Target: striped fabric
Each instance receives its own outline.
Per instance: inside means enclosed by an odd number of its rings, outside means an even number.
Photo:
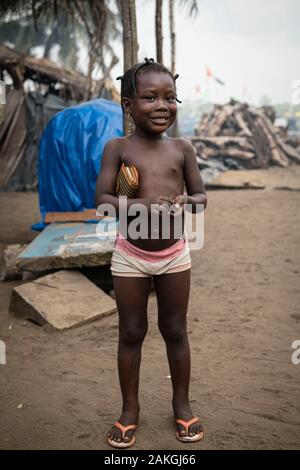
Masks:
[[[137,190],[139,185],[138,178],[138,173],[136,168],[134,165],[126,166],[123,162],[122,164],[117,177],[116,190],[116,195],[121,196],[133,197]]]

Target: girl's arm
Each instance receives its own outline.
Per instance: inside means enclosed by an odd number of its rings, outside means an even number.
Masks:
[[[181,205],[186,204],[191,204],[194,212],[199,212],[203,208],[200,206],[197,211],[197,205],[203,205],[205,210],[207,203],[207,197],[204,185],[198,166],[195,152],[193,147],[191,143],[184,139],[181,140],[182,143],[184,156],[184,177],[187,195],[180,195],[175,198],[174,202]]]
[[[105,204],[107,203],[112,204],[116,211],[118,210],[118,199],[115,195],[116,181],[118,170],[120,165],[120,161],[118,140],[114,139],[106,143],[105,148],[104,146],[102,161],[101,165],[101,169],[97,178],[96,184],[95,203],[97,209],[101,204]]]

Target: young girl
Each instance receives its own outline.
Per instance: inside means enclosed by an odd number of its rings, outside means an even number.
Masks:
[[[158,326],[166,345],[173,390],[172,402],[176,427],[176,438],[184,442],[194,442],[203,439],[203,429],[198,418],[194,416],[189,403],[190,353],[187,332],[187,313],[190,285],[190,272],[191,264],[188,244],[184,234],[179,239],[174,236],[174,218],[171,217],[169,238],[163,237],[162,217],[158,231],[148,230],[148,237],[134,237],[121,232],[120,227],[113,253],[111,264],[119,321],[118,369],[123,403],[121,416],[108,433],[108,443],[114,447],[123,448],[132,446],[135,442],[135,435],[140,411],[138,395],[141,349],[147,330],[147,306],[152,276],[158,304]],[[139,186],[135,195],[126,200],[128,209],[137,203],[143,204],[150,217],[153,206],[167,212],[170,206],[179,208],[186,204],[192,205],[193,212],[199,204],[206,206],[207,200],[205,189],[200,175],[192,145],[186,139],[165,137],[164,133],[175,121],[177,112],[175,76],[164,66],[146,58],[144,63],[134,65],[122,78],[121,95],[123,109],[134,122],[134,131],[128,136],[109,141],[105,146],[101,171],[97,179],[96,196],[96,205],[111,204],[119,215],[119,198],[115,194],[117,174],[122,163],[135,166],[139,175]],[[128,216],[128,223],[135,219]],[[184,183],[187,190],[184,195]]]

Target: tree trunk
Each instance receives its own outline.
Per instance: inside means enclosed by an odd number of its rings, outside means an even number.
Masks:
[[[176,52],[176,38],[175,31],[174,10],[174,0],[169,0],[169,21],[170,33],[171,55],[171,71],[174,77],[175,72]],[[179,133],[178,128],[178,123],[177,118],[170,130],[170,135],[173,137],[178,137]]]
[[[124,69],[124,73],[136,63],[137,63],[137,57],[138,45],[137,36],[136,19],[135,0],[121,0],[120,4],[121,8],[122,21],[123,27],[123,49]],[[123,122],[124,130],[124,134],[127,135],[129,134],[129,121],[128,117],[124,112]]]
[[[135,0],[130,0],[129,5],[130,3],[130,19],[131,23],[132,39],[132,48],[131,52],[132,62],[131,66],[132,66],[138,62],[138,50],[139,48],[137,36],[136,13],[136,11]]]
[[[162,24],[162,6],[163,0],[156,0],[156,14],[155,18],[156,36],[156,44],[157,62],[159,63],[163,63],[163,45]]]
[[[174,0],[169,0],[169,17],[170,33],[171,53],[171,70],[173,75],[175,74],[175,70],[176,50],[176,37],[175,33],[174,14]]]

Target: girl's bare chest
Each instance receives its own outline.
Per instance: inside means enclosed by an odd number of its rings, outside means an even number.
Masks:
[[[162,156],[158,151],[156,155],[126,155],[126,154],[121,157],[121,161],[126,165],[135,165],[137,169],[141,179],[146,180],[151,180],[154,185],[156,181],[167,178],[171,178],[182,177],[183,173],[183,158],[179,155],[174,155]]]

